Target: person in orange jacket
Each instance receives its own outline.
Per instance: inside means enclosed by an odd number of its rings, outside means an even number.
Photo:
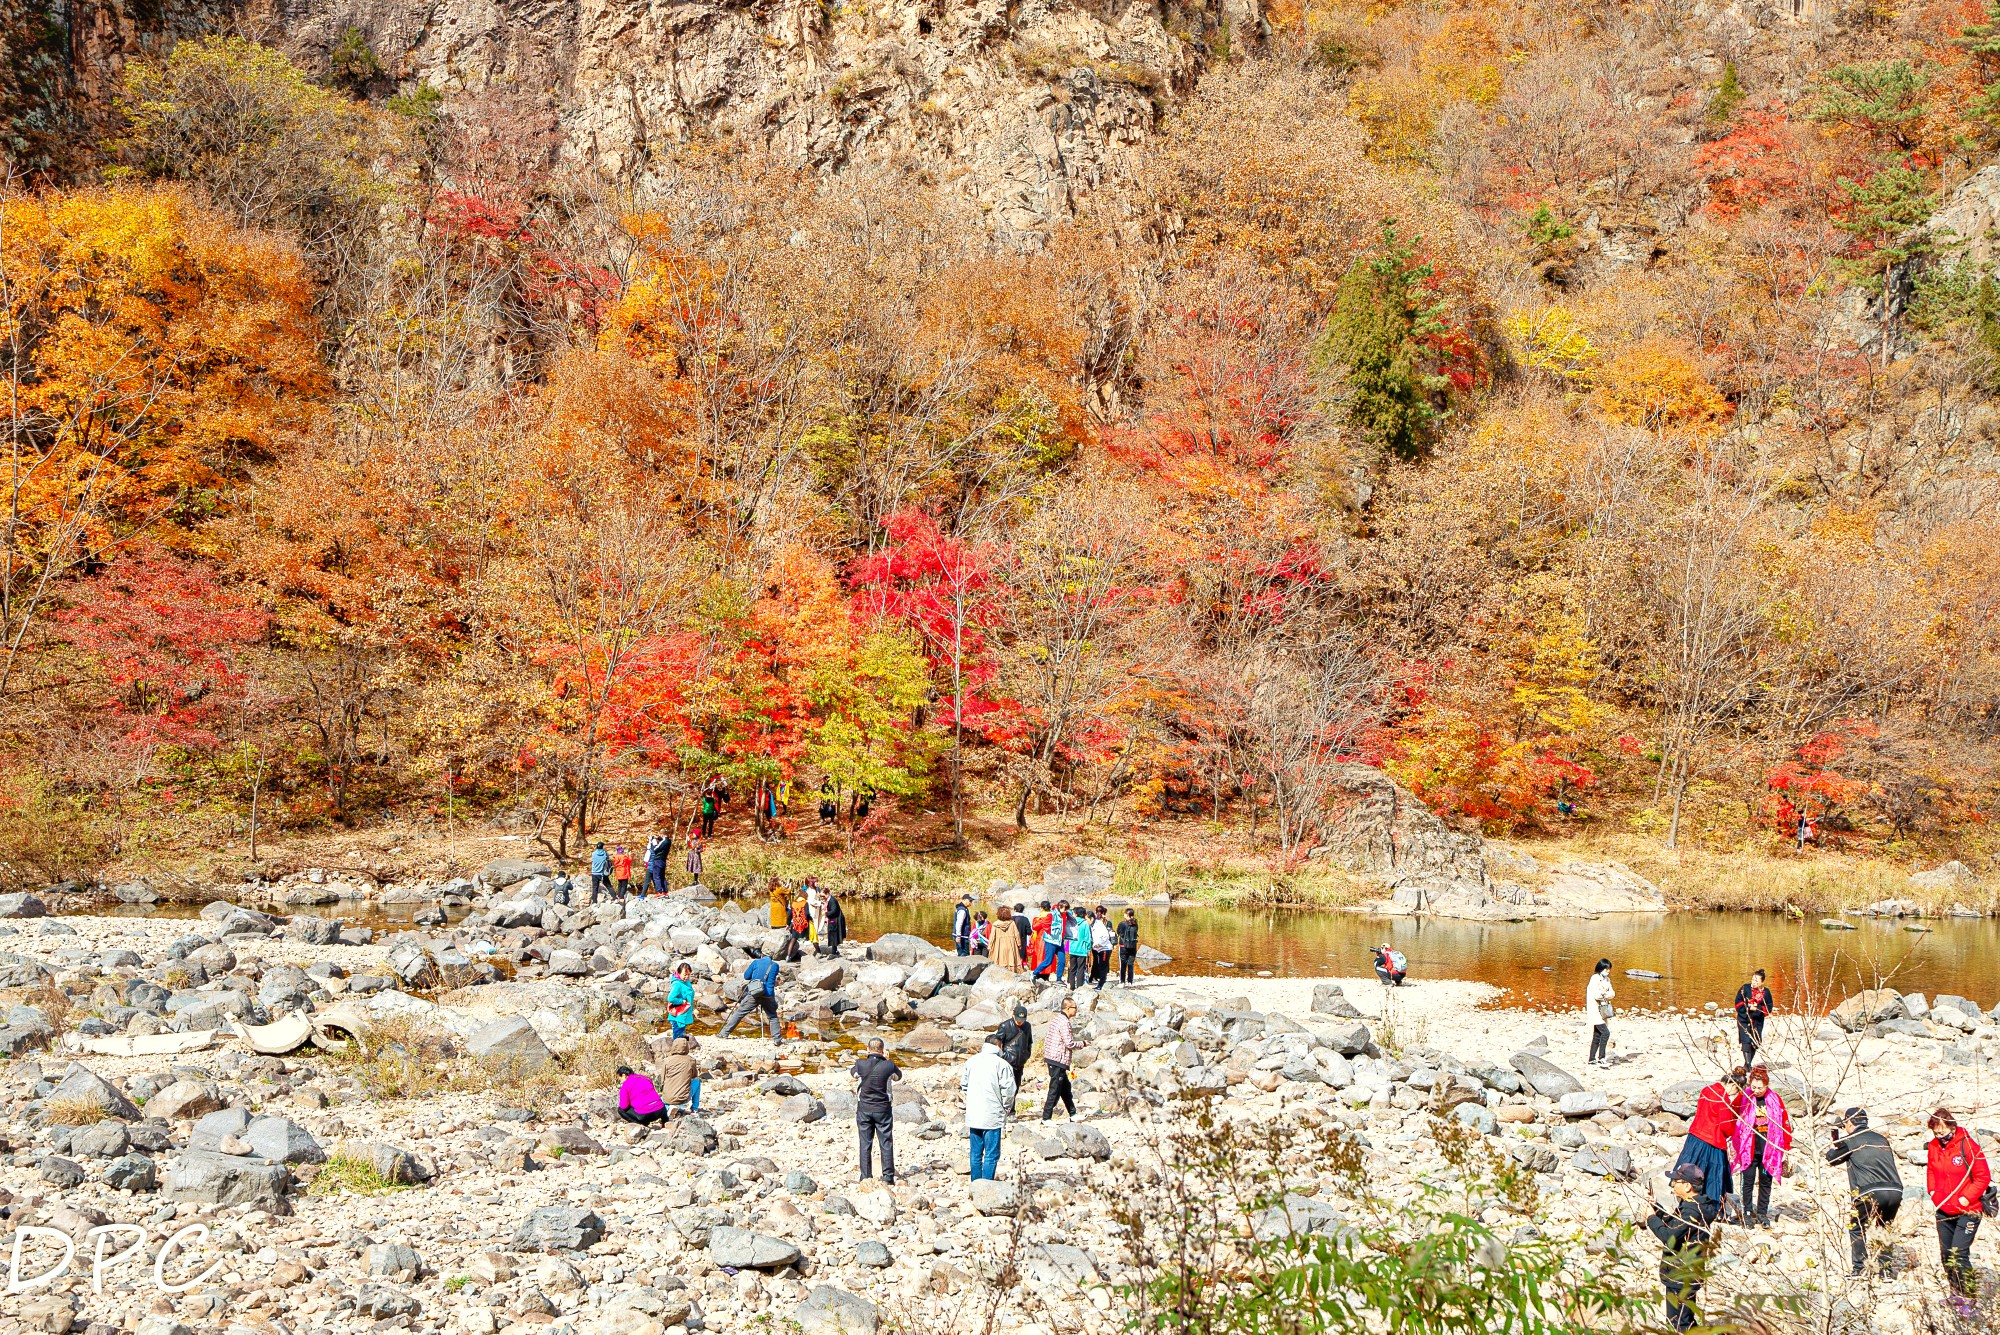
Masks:
[[[1676,1165],[1694,1164],[1703,1170],[1702,1192],[1708,1199],[1719,1203],[1728,1192],[1730,1183],[1728,1147],[1735,1131],[1737,1100],[1746,1083],[1746,1073],[1739,1067],[1699,1092],[1695,1116],[1690,1126]]]
[[[1959,1126],[1950,1111],[1940,1108],[1933,1112],[1928,1124],[1932,1138],[1927,1147],[1927,1188],[1937,1212],[1936,1225],[1943,1268],[1956,1295],[1969,1301],[1976,1297],[1976,1281],[1970,1256],[1982,1217],[1982,1198],[1993,1182],[1986,1155],[1968,1130]]]

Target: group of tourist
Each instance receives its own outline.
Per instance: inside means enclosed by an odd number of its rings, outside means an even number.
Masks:
[[[1134,981],[1139,947],[1139,926],[1135,910],[1126,908],[1122,919],[1114,921],[1104,906],[1072,906],[1068,900],[1040,902],[1039,912],[1031,918],[1025,904],[998,903],[991,918],[967,894],[953,907],[952,936],[958,956],[987,956],[995,968],[1047,978],[1076,990],[1087,984],[1101,991],[1109,978],[1115,950],[1119,983],[1128,986]]]
[[[1792,1113],[1761,1062],[1767,1021],[1776,1007],[1764,970],[1758,969],[1740,986],[1732,1004],[1743,1063],[1700,1091],[1683,1145],[1669,1180],[1675,1199],[1672,1209],[1657,1207],[1647,1223],[1664,1247],[1660,1272],[1672,1328],[1685,1331],[1695,1324],[1694,1302],[1720,1220],[1731,1210],[1748,1228],[1771,1226],[1773,1184],[1783,1179],[1796,1140]],[[2000,1212],[1988,1163],[1977,1141],[1946,1108],[1938,1108],[1928,1118],[1926,1187],[1933,1207],[1942,1266],[1957,1300],[1969,1304],[1976,1290],[1970,1253],[1982,1218]],[[1849,1229],[1853,1275],[1864,1274],[1869,1226],[1893,1224],[1903,1201],[1903,1182],[1894,1152],[1881,1132],[1871,1129],[1866,1109],[1850,1106],[1831,1129],[1826,1161],[1847,1168],[1851,1201]],[[1599,960],[1585,989],[1585,1019],[1591,1030],[1588,1065],[1608,1065],[1613,998],[1610,960]],[[1885,1245],[1877,1263],[1886,1272],[1890,1258]]]
[[[671,830],[650,835],[644,847],[643,860],[635,864],[635,857],[623,843],[608,847],[604,841],[598,840],[591,851],[586,903],[595,904],[600,897],[622,900],[630,896],[667,895],[672,889],[668,866],[675,842]],[[691,830],[687,836],[684,864],[692,885],[703,875],[705,838],[701,831]],[[551,892],[556,903],[568,905],[578,890],[566,873],[558,873]],[[643,877],[635,875],[635,867],[643,867]]]
[[[817,955],[836,956],[846,936],[846,920],[836,892],[820,886],[816,876],[809,875],[795,892],[774,876],[767,883],[769,927],[787,930],[786,942],[781,954],[786,961],[797,961],[808,950]]]

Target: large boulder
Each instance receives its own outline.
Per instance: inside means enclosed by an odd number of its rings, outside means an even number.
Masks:
[[[1535,1092],[1547,1098],[1559,1099],[1565,1095],[1583,1092],[1584,1086],[1579,1079],[1537,1054],[1522,1052],[1510,1057],[1510,1064]]]
[[[879,1314],[876,1305],[867,1299],[830,1285],[818,1284],[811,1289],[806,1301],[795,1310],[793,1317],[803,1335],[875,1335],[879,1327]]]
[[[103,1115],[123,1120],[138,1120],[139,1110],[123,1093],[80,1063],[72,1063],[48,1097],[49,1102],[85,1103],[94,1105],[102,1110]]]
[[[290,1171],[281,1164],[268,1164],[254,1158],[191,1150],[182,1153],[170,1169],[162,1193],[165,1199],[211,1205],[249,1205],[275,1215],[289,1214]]]
[[[1973,884],[1977,878],[1973,870],[1961,861],[1951,860],[1932,870],[1914,873],[1908,878],[1911,889],[1933,892],[1945,892],[1954,891]]]
[[[289,1164],[326,1162],[327,1155],[309,1131],[299,1124],[281,1116],[262,1116],[251,1121],[242,1137],[256,1155],[271,1162]]]
[[[944,954],[937,946],[920,937],[903,933],[888,933],[869,945],[869,956],[873,961],[911,966],[921,959]]]
[[[41,899],[32,894],[23,892],[0,895],[0,919],[27,919],[47,916],[47,907]]]
[[[789,1241],[731,1226],[721,1226],[710,1229],[707,1241],[710,1258],[716,1265],[736,1269],[776,1270],[792,1265],[800,1259],[800,1249]]]
[[[512,1246],[519,1251],[583,1251],[601,1241],[605,1233],[604,1221],[591,1210],[578,1207],[544,1207],[532,1211],[515,1230]]]
[[[1092,899],[1109,891],[1115,880],[1115,868],[1108,861],[1089,855],[1076,855],[1043,869],[1043,896],[1052,900],[1069,899],[1073,904],[1082,899]]]
[[[800,966],[797,973],[797,981],[805,987],[820,991],[835,991],[841,987],[847,976],[847,967],[842,960],[831,959],[819,961],[808,961]]]
[[[217,1086],[212,1081],[180,1078],[153,1095],[146,1105],[147,1114],[169,1122],[194,1119],[222,1109],[225,1105]]]
[[[554,870],[543,862],[526,858],[501,858],[488,862],[477,876],[489,890],[502,890],[535,877],[553,878]]]
[[[1843,1000],[1831,1013],[1832,1020],[1844,1030],[1856,1032],[1876,1023],[1906,1016],[1902,995],[1889,988],[1863,990]]]
[[[529,1070],[539,1070],[552,1060],[552,1055],[530,1022],[525,1017],[510,1016],[497,1019],[477,1029],[467,1040],[467,1051],[473,1056],[489,1063]]]

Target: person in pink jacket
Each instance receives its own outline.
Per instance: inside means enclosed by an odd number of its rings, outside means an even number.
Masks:
[[[1773,1181],[1782,1177],[1793,1134],[1790,1115],[1780,1095],[1771,1088],[1768,1069],[1761,1065],[1750,1069],[1746,1088],[1738,1097],[1735,1122],[1730,1139],[1730,1167],[1740,1178],[1739,1202],[1748,1227],[1769,1227],[1771,1220],[1770,1201]]]

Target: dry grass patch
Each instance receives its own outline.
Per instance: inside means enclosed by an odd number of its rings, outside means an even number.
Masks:
[[[388,1194],[416,1189],[415,1184],[401,1184],[388,1181],[367,1160],[343,1151],[337,1151],[318,1167],[307,1189],[308,1196],[324,1197],[342,1194],[373,1195]]]
[[[543,1064],[485,1059],[468,1054],[458,1038],[401,1017],[370,1026],[364,1038],[331,1058],[335,1066],[358,1079],[373,1098],[388,1100],[430,1097],[451,1093],[501,1093],[521,1106],[539,1109],[552,1105],[562,1092],[615,1086],[619,1064],[641,1069],[652,1062],[644,1037],[623,1022],[607,1022]]]
[[[77,1127],[95,1124],[106,1119],[109,1115],[108,1110],[97,1100],[86,1097],[66,1097],[50,1100],[43,1105],[41,1117],[44,1124]]]

